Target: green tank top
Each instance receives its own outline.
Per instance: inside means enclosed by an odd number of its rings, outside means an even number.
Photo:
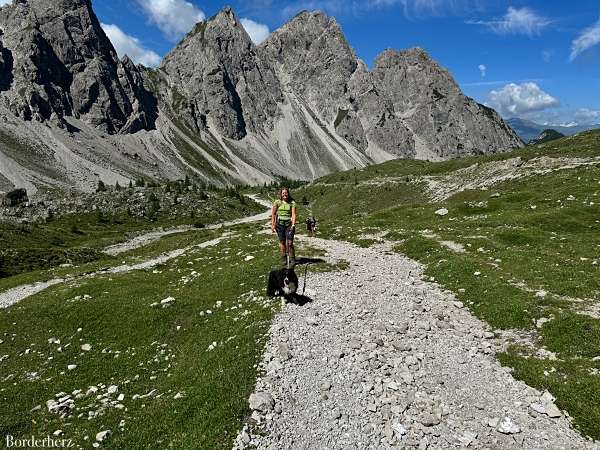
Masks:
[[[284,222],[290,222],[292,217],[292,210],[296,205],[294,200],[290,203],[281,200],[276,200],[274,204],[277,208],[276,216],[279,221]]]

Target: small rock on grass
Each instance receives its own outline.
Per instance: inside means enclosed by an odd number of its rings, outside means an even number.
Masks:
[[[555,404],[550,402],[545,405],[545,410],[547,415],[551,418],[556,418],[561,417],[562,414],[558,407]]]
[[[107,439],[111,432],[111,430],[105,430],[96,434],[96,441],[101,442],[105,441]]]
[[[163,308],[169,307],[175,303],[175,298],[171,297],[166,297],[168,298],[162,299],[160,303]]]

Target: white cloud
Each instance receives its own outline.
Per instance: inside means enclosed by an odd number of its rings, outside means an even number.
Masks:
[[[600,18],[595,24],[583,30],[580,34],[576,39],[572,41],[571,48],[570,60],[573,61],[579,54],[588,49],[600,43]]]
[[[478,68],[480,71],[482,77],[484,77],[486,76],[486,72],[487,68],[484,64],[480,64],[478,67]]]
[[[542,53],[542,58],[544,62],[548,63],[551,61],[554,54],[554,51],[552,50],[543,50]]]
[[[246,18],[242,18],[240,21],[242,25],[250,37],[253,42],[258,45],[262,42],[269,36],[270,32],[268,26],[263,24],[258,23]]]
[[[154,67],[159,65],[161,61],[161,57],[153,51],[145,48],[141,45],[139,39],[128,35],[121,30],[118,26],[109,24],[101,23],[102,27],[115,48],[119,56],[128,55],[135,63],[144,65],[148,67]]]
[[[282,15],[287,17],[302,10],[321,10],[334,15],[345,14],[349,13],[359,15],[365,14],[372,10],[388,8],[398,6],[402,7],[405,16],[409,17],[416,16],[427,16],[431,15],[438,16],[446,13],[459,14],[478,9],[479,0],[297,0],[292,2],[282,10]]]
[[[575,118],[578,123],[587,125],[596,124],[600,123],[600,110],[593,110],[586,108],[579,108],[575,113]]]
[[[0,0],[0,7],[7,5],[12,3],[12,0]]]
[[[190,2],[183,0],[137,0],[139,4],[150,20],[153,23],[164,33],[166,37],[172,41],[177,41],[184,35],[191,30],[196,23],[203,21],[206,17],[203,11]]]
[[[526,82],[519,85],[512,83],[508,84],[499,90],[492,90],[489,94],[489,104],[503,115],[509,117],[522,115],[531,112],[559,106],[559,100],[545,92],[534,82]]]
[[[396,4],[400,4],[403,6],[405,15],[419,15],[426,14],[439,15],[446,11],[450,11],[454,13],[460,13],[471,9],[478,1],[464,0],[369,0],[368,3],[377,5],[378,6],[387,6]]]
[[[510,83],[514,83],[537,82],[543,82],[545,79],[523,79],[521,80],[504,80],[486,81],[482,81],[467,83],[461,83],[461,85],[465,87],[488,86],[505,85]]]
[[[531,9],[526,7],[520,8],[509,7],[506,14],[500,19],[493,21],[470,21],[466,23],[486,26],[496,33],[504,35],[511,34],[516,35],[521,34],[530,36],[539,35],[543,29],[552,23],[552,20],[542,16]]]

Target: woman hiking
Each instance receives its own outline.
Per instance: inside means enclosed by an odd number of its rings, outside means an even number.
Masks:
[[[297,215],[296,214],[296,205],[294,200],[291,196],[288,188],[280,188],[279,197],[273,204],[271,218],[272,232],[277,234],[279,241],[279,247],[282,263],[285,267],[288,263],[288,254],[289,256],[289,267],[292,268],[295,266],[295,251],[293,242]]]

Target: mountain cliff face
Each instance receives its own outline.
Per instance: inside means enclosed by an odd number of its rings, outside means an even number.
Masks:
[[[218,133],[225,137],[238,140],[244,137],[250,132],[256,133],[278,116],[278,105],[282,100],[282,94],[273,70],[258,57],[254,45],[230,8],[226,8],[210,21],[199,23],[174,50],[167,55],[160,67],[167,74],[170,86],[178,90],[186,99],[186,106],[180,110],[196,128],[206,130],[209,119]]]
[[[399,157],[441,159],[476,153],[495,152],[522,145],[521,141],[494,111],[464,96],[448,72],[419,49],[382,52],[370,71],[348,44],[336,20],[318,12],[302,12],[256,47],[229,7],[210,19],[200,23],[165,57],[160,67],[153,70],[134,65],[126,56],[120,61],[92,10],[90,0],[15,0],[13,4],[0,8],[0,117],[0,190],[5,187],[72,186],[89,190],[101,179],[108,183],[140,177],[177,178],[190,173],[211,183],[261,183],[277,176],[308,180],[328,173]]]
[[[47,121],[51,119],[60,125],[65,116],[81,117],[87,122],[110,133],[131,132],[152,128],[155,115],[151,99],[141,86],[141,73],[129,60],[119,61],[113,48],[92,10],[90,0],[17,0],[13,6],[5,7],[0,10],[0,28],[2,32],[4,66],[11,81],[3,83],[6,89],[3,99],[11,111],[18,117],[25,120]]]

